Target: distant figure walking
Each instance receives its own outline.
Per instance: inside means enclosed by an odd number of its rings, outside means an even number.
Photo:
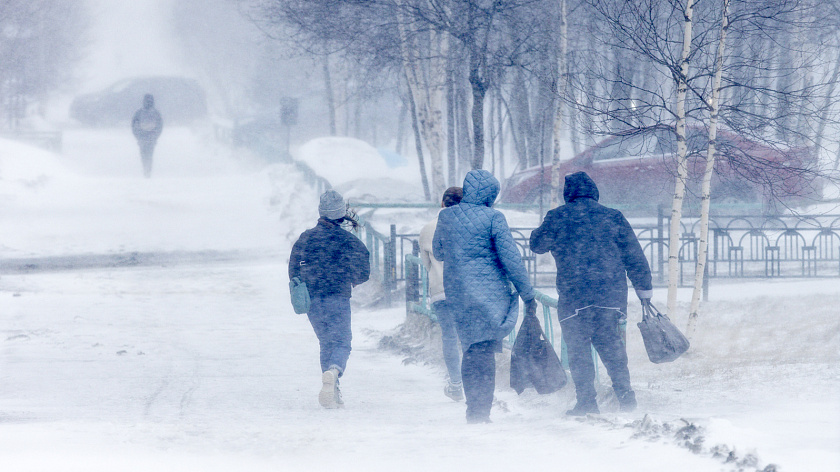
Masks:
[[[453,400],[460,401],[464,399],[461,371],[461,359],[459,343],[453,314],[446,303],[443,279],[443,263],[435,259],[433,255],[433,238],[438,221],[436,217],[423,227],[419,236],[420,253],[421,259],[428,272],[429,293],[433,309],[438,321],[441,331],[442,348],[444,360],[448,373],[448,382],[444,389],[444,394]],[[446,208],[460,203],[462,196],[462,187],[451,187],[443,193],[441,207]]]
[[[162,131],[162,119],[160,114],[154,105],[154,97],[150,94],[146,94],[143,99],[143,106],[135,112],[132,121],[132,131],[139,145],[144,174],[147,179],[151,176],[152,160],[155,145]]]
[[[556,284],[558,295],[558,314],[569,358],[569,365],[576,392],[576,406],[566,413],[573,416],[583,416],[589,413],[599,413],[594,385],[595,374],[591,347],[594,346],[606,368],[622,411],[633,411],[637,405],[635,394],[631,387],[626,349],[621,323],[626,319],[628,291],[627,278],[631,281],[639,298],[644,301],[652,298],[652,279],[648,262],[632,228],[620,211],[598,204],[599,193],[595,183],[584,171],[566,175],[563,196],[566,204],[548,211],[542,224],[530,234],[530,249],[540,255],[550,251],[556,262]]]
[[[329,190],[320,196],[319,213],[320,217],[315,227],[305,231],[293,245],[289,262],[289,281],[298,276],[306,283],[311,301],[308,317],[318,339],[320,347],[320,365],[322,373],[322,388],[319,394],[319,403],[325,408],[338,408],[344,405],[338,379],[343,376],[351,349],[351,313],[350,300],[353,287],[367,281],[370,273],[369,252],[363,243],[355,236],[340,226],[342,222],[351,220],[342,196],[334,190]]]
[[[462,378],[467,407],[466,418],[468,423],[489,423],[495,387],[495,353],[502,351],[502,341],[513,329],[517,321],[519,308],[518,298],[521,297],[530,313],[536,313],[535,292],[531,285],[521,255],[503,214],[491,208],[500,190],[500,182],[487,170],[472,170],[466,175],[463,186],[463,197],[460,203],[441,210],[433,240],[433,256],[444,263],[444,285],[446,302],[454,316],[458,335],[464,352],[461,367]],[[512,283],[516,291],[511,290]]]

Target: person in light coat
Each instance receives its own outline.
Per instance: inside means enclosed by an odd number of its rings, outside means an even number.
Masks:
[[[457,331],[463,352],[461,371],[467,407],[466,416],[468,423],[489,423],[495,385],[495,352],[501,352],[503,338],[509,334],[515,326],[518,316],[520,296],[529,312],[536,312],[535,292],[532,287],[518,247],[512,236],[504,215],[492,207],[500,189],[499,181],[487,170],[472,170],[464,177],[463,198],[459,204],[441,210],[433,240],[433,256],[444,263],[444,287],[447,304],[454,314]]]
[[[446,302],[443,281],[443,263],[434,258],[432,245],[434,233],[437,226],[437,217],[424,226],[419,235],[420,256],[423,264],[428,274],[429,294],[433,309],[438,321],[441,331],[442,351],[448,374],[448,380],[444,390],[445,395],[455,401],[460,401],[464,399],[462,384],[460,348],[453,315]],[[443,193],[441,207],[446,208],[458,204],[462,197],[462,189],[458,187],[451,187]]]

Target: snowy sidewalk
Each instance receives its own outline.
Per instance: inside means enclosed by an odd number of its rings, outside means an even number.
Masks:
[[[270,471],[515,470],[524,466],[534,470],[671,471],[761,470],[773,462],[783,471],[833,472],[840,468],[840,284],[834,279],[712,285],[712,300],[704,306],[691,354],[671,364],[656,366],[646,360],[636,326],[638,308],[631,304],[627,336],[631,375],[641,408],[638,414],[619,416],[607,401],[600,417],[579,421],[562,415],[572,402],[571,385],[554,395],[516,394],[497,377],[497,403],[489,425],[466,425],[463,405],[443,396],[443,365],[420,365],[378,349],[379,340],[404,321],[404,308],[353,311],[354,347],[342,385],[347,408],[325,411],[316,403],[320,382],[317,341],[305,316],[293,314],[288,298],[286,258],[294,237],[315,222],[317,199],[288,168],[249,169],[246,160],[202,141],[203,137],[181,129],[162,138],[158,171],[149,182],[139,177],[130,135],[87,130],[69,135],[64,160],[0,139],[1,259],[13,259],[150,252],[250,251],[258,256],[246,259],[187,261],[178,264],[16,273],[0,276],[0,471]],[[689,439],[699,454],[677,444],[673,428],[684,419],[700,428]],[[734,449],[737,459],[755,463],[725,463],[726,454]],[[651,415],[644,427],[637,425],[646,412]]]
[[[404,320],[403,308],[354,312],[354,349],[342,386],[348,406],[343,410],[323,410],[316,401],[320,383],[317,342],[305,316],[292,314],[284,289],[284,261],[263,261],[154,268],[127,268],[4,276],[0,281],[3,319],[0,329],[0,463],[5,471],[102,471],[359,470],[511,470],[526,464],[536,470],[570,469],[640,471],[703,471],[738,470],[705,453],[697,455],[677,446],[669,434],[631,438],[639,431],[622,426],[643,415],[621,416],[605,410],[604,418],[578,421],[562,415],[570,400],[568,391],[544,397],[529,392],[519,397],[498,378],[497,398],[506,406],[493,408],[493,425],[466,425],[463,405],[442,396],[442,368],[403,363],[401,357],[377,349],[380,338]],[[634,360],[631,367],[642,406],[660,420],[692,411],[713,415],[688,418],[709,429],[705,447],[727,443],[743,456],[754,451],[763,465],[776,461],[784,470],[833,471],[836,464],[837,410],[830,392],[801,391],[801,397],[823,398],[823,405],[770,410],[749,401],[762,397],[755,390],[773,386],[781,391],[767,400],[789,393],[799,383],[780,375],[755,385],[744,385],[779,372],[795,373],[780,366],[753,372],[753,379],[730,367],[719,372],[668,373],[654,382],[650,369]],[[812,380],[831,373],[800,371],[801,380]],[[694,388],[680,393],[674,388]]]
[[[511,411],[494,411],[494,425],[466,425],[463,405],[442,396],[442,372],[434,367],[402,364],[401,358],[376,349],[381,335],[403,321],[401,308],[354,313],[354,350],[342,385],[348,408],[335,411],[323,410],[316,401],[320,383],[317,342],[305,317],[293,314],[281,292],[283,264],[271,260],[260,263],[101,270],[7,276],[2,278],[2,380],[0,388],[0,460],[4,471],[360,470],[510,470],[526,460],[539,471],[562,467],[610,470],[622,463],[622,470],[718,470],[718,463],[665,443],[630,440],[631,430],[609,428],[562,418],[558,400],[546,399],[544,407],[519,406],[513,392],[499,392]]]

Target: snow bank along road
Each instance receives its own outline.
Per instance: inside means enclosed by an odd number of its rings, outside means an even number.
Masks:
[[[772,463],[784,471],[834,471],[840,469],[840,376],[838,369],[840,328],[835,308],[840,301],[836,280],[717,287],[698,328],[693,354],[671,365],[655,366],[646,361],[634,324],[640,314],[631,310],[628,341],[632,375],[641,406],[639,414],[619,415],[607,396],[601,416],[578,421],[562,415],[571,404],[571,386],[554,395],[514,394],[500,377],[492,425],[466,425],[463,405],[443,397],[443,365],[414,363],[378,348],[379,340],[404,321],[404,309],[354,310],[354,350],[342,385],[347,409],[326,411],[319,406],[318,344],[306,318],[291,312],[284,268],[292,234],[313,222],[316,196],[293,196],[304,192],[290,170],[244,171],[216,155],[218,172],[187,172],[204,155],[198,140],[175,132],[188,163],[161,165],[158,177],[146,182],[119,166],[101,175],[71,175],[55,167],[44,179],[14,180],[4,167],[1,257],[22,259],[73,255],[188,251],[255,251],[263,257],[55,271],[16,272],[0,276],[0,471],[10,471],[455,470],[530,470],[672,471],[762,470]],[[101,169],[84,159],[95,159],[71,147],[67,154],[83,169]],[[271,205],[298,197],[312,204],[312,214],[291,205]]]

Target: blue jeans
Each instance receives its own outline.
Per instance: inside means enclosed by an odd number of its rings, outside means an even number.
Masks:
[[[433,308],[438,320],[441,330],[443,356],[449,375],[450,381],[454,383],[458,383],[462,381],[461,372],[461,353],[455,324],[454,317],[445,300],[433,302]]]
[[[319,341],[320,349],[320,365],[323,373],[333,366],[338,367],[340,375],[345,371],[351,348],[351,314],[349,298],[336,295],[331,296],[312,296],[308,317]]]

